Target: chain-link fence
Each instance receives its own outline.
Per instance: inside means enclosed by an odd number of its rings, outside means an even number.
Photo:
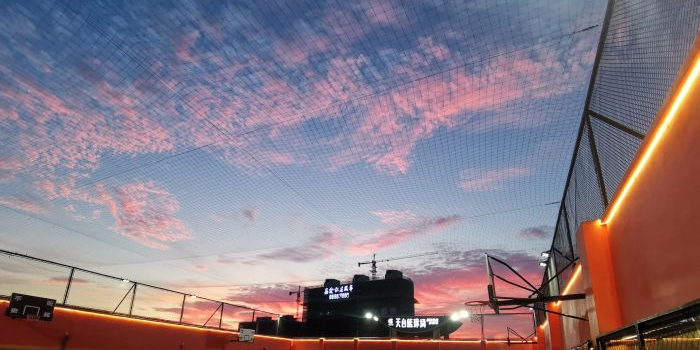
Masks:
[[[243,305],[238,305],[142,283],[132,281],[46,260],[6,251],[0,249],[0,298],[9,296],[13,293],[27,294],[56,300],[58,305],[115,315],[202,327],[231,330],[237,330],[240,322],[254,321],[256,315],[267,316],[277,316],[277,314]]]
[[[572,262],[578,258],[575,235],[578,226],[585,221],[599,219],[612,200],[626,172],[643,140],[666,101],[680,70],[691,52],[700,24],[700,1],[668,1],[610,0],[606,15],[576,144],[561,204],[546,270],[541,287],[546,294],[555,295],[574,271]],[[539,314],[538,321],[543,322],[545,314]]]

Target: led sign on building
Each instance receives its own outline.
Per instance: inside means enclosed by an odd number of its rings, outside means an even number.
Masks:
[[[386,324],[390,327],[397,329],[417,330],[437,327],[439,324],[439,317],[390,317],[386,319]]]
[[[345,284],[347,285],[342,285],[331,287],[327,287],[324,289],[324,293],[328,298],[328,300],[335,300],[348,299],[353,291],[353,284]]]

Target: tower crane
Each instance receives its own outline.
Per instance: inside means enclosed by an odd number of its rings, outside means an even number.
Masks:
[[[379,260],[376,260],[376,254],[373,254],[373,257],[371,261],[358,262],[358,267],[367,264],[371,264],[370,272],[372,280],[376,280],[377,272],[377,262],[386,262],[405,259],[418,257],[438,254],[438,252],[432,252],[430,253],[425,253],[406,256],[397,257]]]
[[[301,303],[301,286],[298,286],[298,287],[297,291],[289,291],[289,294],[290,296],[296,294],[296,306],[295,319],[299,318],[298,317],[299,307]]]

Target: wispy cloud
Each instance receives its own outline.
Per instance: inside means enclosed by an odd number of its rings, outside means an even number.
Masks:
[[[144,245],[156,249],[167,249],[170,243],[193,238],[184,222],[176,216],[181,204],[167,190],[152,182],[135,182],[112,189],[108,189],[103,186],[98,186],[96,202],[105,206],[112,215],[115,221],[115,230],[119,233]]]
[[[518,236],[522,238],[529,239],[545,239],[550,238],[554,230],[552,226],[537,226],[535,227],[531,227],[525,228],[518,232]]]
[[[504,187],[509,181],[529,175],[531,171],[527,168],[521,167],[511,167],[507,168],[492,170],[474,170],[472,169],[463,171],[461,175],[462,180],[459,183],[459,187],[468,192],[487,191],[500,189]]]
[[[417,238],[430,234],[438,233],[461,222],[463,218],[458,215],[453,215],[441,217],[424,218],[409,216],[403,223],[399,218],[406,217],[406,213],[401,213],[396,217],[387,218],[385,211],[381,216],[385,222],[390,223],[390,227],[376,230],[370,234],[362,235],[352,241],[347,253],[354,255],[364,255],[393,247]]]
[[[8,207],[15,209],[33,213],[41,213],[46,210],[45,206],[39,203],[39,201],[22,198],[15,196],[0,196],[0,205]]]

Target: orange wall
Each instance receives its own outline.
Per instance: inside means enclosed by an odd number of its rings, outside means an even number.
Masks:
[[[700,230],[700,83],[696,83],[646,167],[641,173],[614,217],[607,225],[623,325],[640,319],[678,306],[700,297]]]
[[[64,335],[68,333],[70,337],[67,344],[67,349],[134,350],[145,350],[227,349],[260,350],[263,346],[270,350],[290,350],[291,346],[288,340],[256,338],[256,344],[233,343],[229,341],[238,338],[236,333],[189,327],[185,327],[156,322],[144,321],[66,309],[56,308],[53,321],[47,322],[30,322],[20,319],[14,319],[4,316],[8,302],[3,300],[0,303],[0,349],[16,349],[20,348],[43,349],[59,349]]]
[[[570,348],[587,340],[700,298],[700,231],[700,116],[700,81],[696,81],[651,156],[622,201],[613,198],[612,207],[617,204],[617,210],[606,225],[601,225],[600,221],[583,223],[579,228],[576,237],[583,270],[582,278],[574,283],[571,292],[586,293],[586,300],[562,302],[562,312],[579,315],[584,312],[589,320],[588,324],[564,318],[561,324],[551,321],[557,317],[548,316],[549,322],[543,332],[547,349]],[[693,69],[692,65],[700,61],[700,52],[696,54],[687,70]],[[556,342],[558,328],[562,329],[562,339]],[[641,150],[646,151],[649,140],[645,140]],[[675,91],[667,108],[675,101]],[[659,122],[649,132],[654,135]]]
[[[562,335],[564,342],[563,349],[568,349],[581,344],[590,339],[590,332],[588,322],[566,317],[562,317],[561,323],[562,325]],[[575,300],[575,301],[560,302],[561,312],[567,314],[582,317],[587,317],[587,305],[585,300]],[[584,293],[584,278],[579,277],[574,280],[571,288],[568,294]]]
[[[70,334],[67,349],[78,350],[201,350],[207,349],[236,350],[432,350],[508,350],[507,344],[502,341],[489,341],[483,349],[479,341],[411,341],[352,339],[341,340],[335,339],[285,339],[272,337],[256,336],[254,343],[230,342],[238,337],[235,332],[211,330],[147,321],[60,308],[56,307],[53,322],[29,322],[25,320],[4,317],[8,302],[0,299],[0,349],[59,349],[65,333]],[[536,350],[536,345],[519,345],[518,350]]]

